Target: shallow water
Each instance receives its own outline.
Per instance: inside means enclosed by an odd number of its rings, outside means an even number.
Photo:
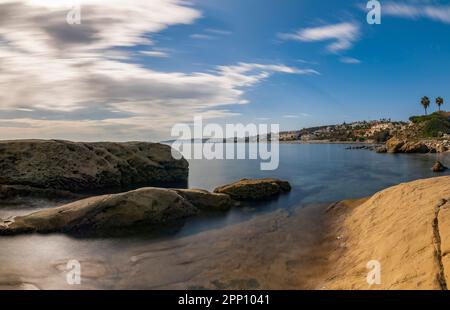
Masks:
[[[214,237],[208,238],[210,233],[215,236],[213,229],[221,228],[242,222],[241,229],[245,230],[247,221],[268,216],[278,209],[289,215],[304,206],[317,204],[321,205],[347,198],[365,197],[389,186],[412,180],[437,176],[430,170],[437,157],[446,165],[450,167],[450,158],[449,154],[411,155],[378,154],[367,150],[346,150],[347,145],[315,145],[281,144],[280,149],[280,162],[279,169],[272,171],[261,171],[259,161],[243,160],[214,161],[200,160],[190,161],[189,187],[211,190],[218,186],[244,178],[276,177],[289,181],[293,188],[291,193],[263,205],[256,205],[234,210],[225,215],[199,218],[188,221],[180,231],[173,235],[157,240],[148,236],[136,236],[128,238],[100,239],[76,239],[62,235],[0,237],[0,288],[62,288],[66,289],[91,288],[110,288],[123,287],[152,288],[169,287],[175,283],[188,283],[190,279],[204,267],[213,268],[205,253],[205,248],[196,247],[190,237],[201,236],[203,242],[216,246]],[[79,286],[69,286],[66,281],[66,263],[72,259],[78,259],[82,265],[83,284]],[[0,219],[29,212],[34,209],[4,205],[0,209]],[[152,259],[159,258],[156,265],[146,265],[146,272],[139,271],[134,264],[143,256]],[[225,249],[228,243],[233,244],[233,240],[220,236]],[[219,257],[222,249],[220,246],[211,260]],[[196,265],[191,269],[186,267]],[[134,276],[137,282],[133,282]]]

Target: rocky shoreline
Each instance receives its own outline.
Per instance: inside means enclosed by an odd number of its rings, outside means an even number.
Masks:
[[[367,198],[341,201],[330,206],[311,205],[290,211],[280,210],[266,214],[245,222],[184,237],[143,244],[105,258],[95,256],[83,258],[83,266],[90,277],[83,280],[83,288],[100,289],[319,289],[341,290],[395,289],[446,290],[449,282],[450,225],[450,176],[415,181],[394,186]],[[23,281],[38,288],[71,288],[64,282],[64,278],[42,273],[34,277],[27,273],[27,277],[21,279],[7,273],[0,281],[0,286],[18,285]],[[366,278],[371,269],[367,267],[370,261],[379,261],[381,268],[381,283],[369,285]],[[51,262],[59,266],[66,261]],[[55,277],[59,282],[47,282]],[[94,248],[99,246],[95,243],[89,246]],[[54,273],[59,275],[59,271],[55,269]]]
[[[424,139],[422,140],[412,140],[402,139],[394,137],[386,142],[386,144],[384,148],[385,152],[392,153],[442,153],[446,152],[450,150],[450,141],[446,140],[441,141],[439,140]]]
[[[170,230],[180,224],[187,218],[203,213],[220,212],[225,212],[235,207],[239,207],[243,201],[262,201],[289,192],[291,188],[288,182],[274,179],[249,180],[245,179],[238,182],[217,188],[213,194],[205,190],[189,189],[142,188],[137,190],[116,194],[96,196],[76,201],[59,207],[46,209],[26,215],[0,220],[0,235],[14,235],[30,233],[63,233],[78,236],[106,236],[127,235],[145,231],[154,232]]]
[[[117,270],[119,281],[103,282],[88,281],[93,288],[109,288],[239,289],[446,289],[450,279],[450,204],[450,176],[410,182],[391,187],[368,198],[337,202],[328,207],[324,205],[289,211],[277,211],[248,221],[186,237],[143,246],[130,258],[122,257],[120,262],[91,264],[93,275],[106,268]],[[129,237],[142,230],[159,232],[175,230],[187,219],[210,214],[224,215],[230,210],[244,206],[249,201],[260,202],[289,192],[292,188],[288,182],[276,179],[242,180],[216,188],[213,192],[196,189],[147,187],[110,194],[92,194],[79,190],[84,181],[93,177],[98,190],[108,190],[102,177],[67,170],[71,143],[57,141],[45,142],[25,141],[23,145],[2,153],[0,164],[6,171],[1,180],[9,183],[0,184],[0,201],[42,198],[49,199],[67,199],[71,201],[30,213],[0,220],[0,242],[25,235],[42,236],[53,233],[84,238],[101,236],[108,240],[117,237]],[[159,171],[164,163],[172,162],[169,147],[132,143],[124,145],[108,144],[108,148],[119,148],[127,160],[125,171],[131,167],[147,167],[147,173]],[[382,265],[382,283],[370,286],[367,282],[367,263],[375,260]],[[47,169],[41,171],[32,164],[37,155],[29,153],[30,144],[41,152],[44,145],[51,150],[48,157],[38,155],[38,163]],[[169,163],[176,166],[175,177],[160,173],[155,174],[162,180],[183,179],[185,163]],[[122,159],[117,152],[107,151],[116,157],[113,161],[118,164]],[[12,168],[12,162],[25,169],[23,174]],[[0,280],[0,286],[21,281],[11,278],[7,284]],[[89,149],[86,144],[75,144],[79,147]],[[69,184],[78,184],[72,192]],[[37,280],[27,281],[38,287]],[[161,151],[158,156],[149,149]],[[134,183],[122,183],[123,188]],[[55,160],[57,153],[63,160]],[[42,182],[37,182],[38,176],[42,176]],[[94,170],[103,175],[102,170]]]

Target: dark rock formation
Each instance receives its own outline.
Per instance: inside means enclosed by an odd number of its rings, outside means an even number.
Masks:
[[[113,188],[130,188],[140,185],[151,185],[170,184],[186,182],[188,175],[188,164],[186,160],[176,160],[172,157],[170,146],[154,143],[135,142],[121,143],[77,143],[65,141],[23,140],[16,141],[0,141],[0,185],[28,186],[30,190],[35,192],[43,189],[78,193],[90,191],[100,191]]]
[[[448,169],[447,167],[443,165],[440,161],[436,161],[436,162],[432,168],[433,172],[439,173],[437,172],[443,172]]]
[[[227,185],[219,187],[214,190],[215,193],[220,193],[229,195],[233,199],[240,201],[255,201],[268,199],[290,191],[291,187],[287,181],[283,181],[276,179],[257,179],[253,180],[243,179],[243,180]]]

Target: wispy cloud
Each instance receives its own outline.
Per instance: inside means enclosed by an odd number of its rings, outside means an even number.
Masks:
[[[307,113],[301,113],[297,114],[291,114],[283,115],[283,118],[292,119],[298,119],[302,117],[311,117],[311,115]]]
[[[219,29],[212,28],[209,28],[205,29],[205,32],[217,35],[226,36],[231,35],[232,33],[231,31]]]
[[[300,29],[294,33],[279,34],[279,38],[286,40],[293,40],[305,42],[334,41],[327,46],[328,51],[335,53],[350,49],[358,39],[360,34],[359,24],[348,22],[344,22],[342,23],[327,25],[317,27]]]
[[[203,31],[203,33],[198,33],[192,34],[191,33],[190,38],[198,40],[211,40],[220,39],[220,37],[228,36],[232,34],[232,32],[225,30],[218,29],[212,28],[208,28]]]
[[[360,64],[361,62],[360,60],[355,58],[349,57],[341,57],[340,60],[342,63],[349,64]]]
[[[135,47],[143,44],[154,45],[151,36],[173,25],[194,23],[202,14],[184,1],[172,0],[143,0],[113,1],[87,0],[83,1],[81,25],[67,25],[65,18],[69,0],[54,1],[51,6],[45,1],[5,0],[0,5],[2,16],[0,24],[0,110],[1,139],[38,137],[83,140],[117,140],[166,138],[173,123],[192,121],[193,115],[201,115],[206,119],[237,115],[228,109],[228,105],[248,103],[243,99],[246,90],[277,73],[292,74],[319,74],[316,70],[290,67],[279,64],[240,63],[230,66],[218,66],[207,72],[170,72],[153,69],[135,62],[133,53],[117,52],[117,47]],[[155,48],[140,52],[153,57],[164,57],[166,51]]]
[[[169,56],[168,53],[161,51],[140,51],[140,55],[141,54],[151,57],[166,58],[170,57]]]
[[[212,40],[216,39],[216,37],[211,35],[205,34],[201,34],[195,33],[197,34],[192,34],[191,33],[190,38],[198,40]]]
[[[428,1],[399,2],[391,2],[383,3],[382,10],[383,16],[389,16],[393,17],[410,19],[414,20],[421,19],[428,19],[437,22],[445,23],[446,24],[450,24],[450,5],[433,4]]]
[[[314,61],[311,61],[303,59],[297,59],[296,61],[303,64],[317,65],[318,63]]]

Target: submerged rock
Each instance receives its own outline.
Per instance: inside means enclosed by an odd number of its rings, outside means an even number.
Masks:
[[[437,161],[433,166],[432,168],[433,172],[443,172],[448,169],[447,167],[443,165],[440,161]]]
[[[255,201],[268,199],[290,191],[291,189],[289,182],[276,179],[255,179],[251,180],[247,179],[241,179],[243,180],[234,183],[219,187],[214,190],[215,193],[220,193],[229,195],[233,199],[240,201]]]
[[[59,232],[82,236],[116,234],[125,231],[143,229],[147,230],[166,229],[186,218],[197,214],[201,211],[209,210],[216,211],[225,211],[235,205],[230,196],[210,193],[206,191],[192,190],[176,190],[157,188],[144,188],[120,194],[98,196],[85,199],[59,207],[47,209],[23,216],[18,216],[11,220],[0,222],[0,235],[11,235],[25,233],[46,233]]]
[[[35,192],[44,189],[68,191],[76,193],[88,191],[99,191],[112,188],[129,188],[138,185],[154,185],[178,183],[183,183],[187,181],[188,173],[188,164],[185,159],[175,160],[172,156],[170,146],[154,143],[135,142],[121,143],[102,142],[98,143],[78,143],[66,141],[48,140],[18,140],[16,141],[0,141],[0,185],[28,186]]]

